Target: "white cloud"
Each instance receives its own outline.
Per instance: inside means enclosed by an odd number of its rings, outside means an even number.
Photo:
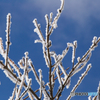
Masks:
[[[57,39],[62,38],[59,36],[63,36],[63,40],[67,40],[70,38],[70,41],[73,41],[75,37],[74,36],[78,37],[75,39],[80,39],[81,37],[83,42],[84,40],[86,43],[92,39],[93,35],[97,35],[95,36],[99,35],[95,33],[97,31],[92,32],[93,30],[92,28],[94,27],[94,23],[92,23],[92,18],[98,21],[100,21],[100,0],[94,0],[96,1],[92,0],[65,0],[65,4],[63,13],[62,14],[59,20],[60,24],[58,25],[58,29],[59,27],[61,31],[62,30],[66,29],[68,33],[62,34],[58,36],[57,35]],[[42,18],[38,19],[39,23],[41,19],[45,24],[44,19],[45,14],[50,14],[48,13],[53,12],[55,17],[56,12],[57,14],[57,10],[60,6],[60,2],[62,1],[58,0],[27,0],[29,1],[25,1],[23,5],[22,3],[21,9],[24,11],[26,11],[33,12],[34,16],[35,17],[40,16],[38,17],[42,16],[40,17]],[[61,20],[62,20],[61,18],[64,18],[64,20],[65,21],[62,21],[62,25],[60,21]],[[73,37],[71,37],[70,36],[70,34],[73,34]],[[95,21],[95,25],[97,25],[96,23]],[[97,29],[94,30],[98,30],[99,33],[99,30]],[[41,25],[43,24],[41,23],[40,23]],[[35,16],[36,14],[37,16]]]
[[[65,12],[66,12],[68,13],[63,13],[68,17],[78,21],[78,23],[82,23],[86,22],[89,18],[94,17],[95,17],[95,18],[100,20],[100,7],[99,3],[100,5],[100,0],[94,0],[96,1],[92,0],[70,0],[68,1],[69,0],[66,1]]]
[[[96,1],[92,0],[65,0],[65,5],[64,10],[62,15],[66,17],[66,18],[70,18],[77,21],[77,22],[81,24],[85,24],[89,19],[89,18],[93,17],[97,19],[98,20],[100,20],[100,7],[99,3],[100,5],[100,0],[94,0]],[[46,13],[50,13],[51,11],[55,13],[56,13],[56,11],[60,6],[60,0],[35,0],[37,1],[33,0],[28,0],[23,7],[27,9],[32,9],[32,7],[37,10],[40,11],[41,15],[43,12],[43,15],[46,11]]]

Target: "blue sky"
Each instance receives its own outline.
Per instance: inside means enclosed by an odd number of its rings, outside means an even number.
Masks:
[[[46,25],[44,16],[46,15],[44,14],[48,14],[52,11],[55,17],[57,10],[60,6],[60,0],[8,0],[0,0],[0,37],[2,37],[4,46],[5,48],[6,34],[5,32],[6,28],[6,15],[10,12],[12,17],[11,22],[12,20],[11,28],[11,32],[10,36],[12,44],[10,47],[9,57],[17,64],[18,61],[24,56],[24,52],[28,51],[29,52],[29,56],[32,60],[36,70],[38,73],[38,69],[41,68],[43,72],[43,78],[46,83],[48,80],[48,69],[45,64],[44,58],[43,57],[42,48],[41,44],[34,44],[34,40],[39,38],[37,34],[33,31],[35,27],[33,23],[32,22],[36,17],[39,24],[40,22],[41,26],[41,28],[44,38],[45,36],[45,27]],[[82,56],[89,48],[92,42],[91,42],[94,36],[100,37],[100,0],[66,0],[65,2],[65,6],[63,11],[58,22],[58,28],[55,30],[51,36],[52,44],[51,50],[55,51],[57,54],[61,54],[64,49],[65,49],[67,45],[65,44],[68,42],[72,42],[77,39],[78,45],[76,52],[76,59],[78,56],[83,57]],[[100,79],[100,49],[100,43],[97,48],[93,51],[91,59],[90,59],[89,63],[92,63],[92,67],[88,73],[88,74],[84,79],[80,86],[77,88],[76,92],[96,92]],[[12,93],[13,89],[15,85],[7,78],[6,77],[2,70],[0,70],[0,83],[1,81],[0,90],[0,100],[7,100]],[[75,84],[76,84],[78,79],[81,74],[85,71],[86,67],[82,70],[82,71],[75,75],[71,80],[71,85],[69,89],[64,89],[64,91],[60,100],[65,100],[74,85]],[[71,48],[69,52],[66,56],[63,61],[63,65],[65,69],[68,67],[70,67],[69,71],[70,70],[72,65],[71,60],[71,54],[72,50]],[[33,78],[32,85],[33,90],[37,90],[35,89],[38,88],[34,79],[34,76],[31,72],[30,77],[32,77]],[[70,100],[87,100],[87,97],[74,97]],[[2,56],[0,54],[0,60],[3,60]]]

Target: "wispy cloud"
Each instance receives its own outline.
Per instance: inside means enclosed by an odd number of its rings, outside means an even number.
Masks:
[[[78,21],[78,23],[83,23],[83,24],[87,22],[89,18],[94,17],[99,20],[100,20],[100,4],[99,6],[100,2],[99,0],[94,0],[96,1],[92,0],[70,0],[68,1],[69,0],[66,1],[65,12],[66,12],[68,13],[63,13],[68,17]]]
[[[65,5],[63,13],[63,17],[64,16],[68,18],[70,18],[77,21],[78,23],[83,24],[87,22],[89,18],[93,17],[99,20],[100,20],[100,7],[99,3],[100,5],[100,0],[94,0],[96,1],[92,0],[65,0]],[[50,13],[48,12],[54,11],[56,14],[56,9],[58,9],[60,5],[60,0],[41,0],[33,1],[35,0],[30,0],[26,2],[25,3],[23,7],[27,9],[32,9],[33,6],[36,10],[38,10],[42,13],[46,12]]]
[[[95,22],[96,30],[98,30],[96,21],[99,22],[100,20],[100,0],[94,0],[96,1],[92,0],[65,0],[65,3],[64,10],[59,21],[61,20],[64,22],[62,22],[64,26],[63,28],[61,25],[58,25],[58,27],[60,27],[63,31],[66,25],[67,31],[70,31],[71,34],[75,34],[76,36],[80,38],[85,37],[85,38],[87,41],[90,37],[91,36],[92,38],[94,35],[98,36],[97,34],[92,34],[93,33],[93,29],[94,25]],[[60,0],[35,0],[37,1],[33,0],[29,0],[24,2],[20,9],[26,10],[31,12],[35,11],[34,16],[37,15],[36,18],[37,18],[38,14],[41,17],[42,15],[42,18],[40,18],[38,20],[40,23],[40,20],[43,20],[41,24],[44,23],[45,23],[43,19],[44,19],[45,14],[50,14],[48,13],[53,12],[55,17],[57,10],[60,6]],[[94,22],[93,24],[92,22],[93,20]],[[70,23],[70,27],[69,25]],[[73,24],[73,28],[72,26]],[[71,31],[72,30],[74,31]]]

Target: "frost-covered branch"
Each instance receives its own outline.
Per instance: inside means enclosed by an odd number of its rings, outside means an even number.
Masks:
[[[60,16],[63,10],[64,6],[64,0],[61,0],[61,5],[57,12],[57,13],[53,20],[53,13],[51,12],[49,17],[47,13],[45,16],[46,23],[45,38],[44,38],[42,33],[40,24],[38,24],[37,19],[34,19],[33,22],[35,27],[34,32],[36,32],[39,37],[39,39],[35,40],[35,43],[40,43],[42,44],[43,54],[47,68],[49,68],[48,77],[48,81],[45,83],[43,80],[42,70],[40,69],[38,70],[39,74],[37,73],[31,59],[29,59],[28,54],[28,52],[25,52],[25,57],[22,57],[22,58],[18,63],[19,66],[16,65],[14,61],[9,58],[8,53],[9,53],[10,39],[11,15],[12,14],[8,13],[7,18],[6,37],[6,50],[4,50],[2,39],[1,37],[0,40],[0,53],[5,60],[5,65],[2,60],[1,62],[0,60],[0,69],[2,69],[6,76],[15,84],[16,84],[13,90],[12,95],[9,99],[10,100],[24,100],[29,97],[32,100],[36,99],[37,100],[41,100],[43,97],[43,100],[55,100],[55,99],[59,100],[63,91],[65,87],[68,89],[70,85],[71,81],[71,77],[73,76],[84,68],[90,59],[92,54],[92,52],[97,46],[100,41],[100,36],[98,39],[95,35],[92,41],[92,44],[89,49],[81,58],[79,56],[75,65],[75,58],[77,45],[77,41],[75,41],[72,43],[67,42],[67,46],[62,52],[62,54],[56,54],[55,51],[51,51],[52,43],[52,42],[50,39],[50,37],[53,32],[53,30],[57,28],[57,23]],[[64,66],[63,65],[63,60],[65,56],[66,56],[68,52],[70,47],[72,47],[72,65],[73,63],[72,69],[70,69],[69,73],[67,73]],[[86,69],[86,70],[81,76],[77,82],[77,83],[73,88],[71,92],[75,92],[75,91],[78,87],[84,78],[87,74],[91,67],[91,64],[89,64]],[[39,88],[35,91],[33,91],[31,87],[32,83],[32,79],[28,77],[30,72],[33,72],[33,74],[36,80],[39,85]],[[93,97],[93,99],[90,97],[87,98],[90,100],[98,100],[100,99],[100,85],[99,83],[98,92],[98,96]],[[54,88],[58,79],[59,85],[56,92],[57,93],[54,93]],[[71,95],[69,95],[67,99],[68,100],[72,99],[71,98]],[[29,95],[25,98],[23,98],[27,95]],[[54,63],[51,61],[54,60]],[[39,90],[39,93],[35,93],[38,92]],[[69,69],[69,68],[70,67],[66,68]]]
[[[41,40],[37,40],[34,42],[41,42],[43,47],[41,48],[43,48],[43,52],[46,63],[46,64],[49,68],[49,75],[50,89],[50,94],[52,99],[53,97],[53,91],[51,79],[52,76],[51,75],[52,66],[50,54],[50,49],[49,49],[51,45],[51,41],[49,40],[50,36],[53,31],[54,30],[52,29],[57,27],[57,22],[63,9],[64,5],[64,0],[61,0],[61,5],[59,9],[56,11],[58,12],[55,18],[54,19],[53,23],[52,20],[52,15],[54,14],[50,13],[50,19],[49,19],[47,14],[45,15],[46,23],[47,24],[46,27],[46,39],[44,40],[43,36],[40,30],[40,25],[38,25],[36,19],[33,21],[34,24],[36,28],[35,27],[34,33],[35,31],[38,35],[40,39]],[[49,31],[49,27],[51,26],[51,28]],[[57,65],[59,63],[58,61]]]
[[[41,41],[44,42],[45,41],[40,29],[40,24],[37,23],[37,19],[34,19],[33,22],[36,28],[34,29],[34,33],[35,31],[38,35]]]
[[[28,61],[28,52],[25,52],[25,63],[24,72],[22,76],[21,77],[21,81],[18,91],[16,98],[16,100],[19,98],[23,85],[25,80],[25,76],[27,72],[28,63],[27,65]]]
[[[58,12],[51,25],[51,28],[49,32],[49,35],[51,35],[51,32],[52,34],[54,27],[56,30],[57,26],[57,22],[61,14],[64,7],[64,0],[61,0],[61,5],[59,9],[56,11]],[[52,19],[52,15],[54,14],[50,13],[50,20],[53,20]],[[51,22],[52,21],[50,21],[50,22]]]
[[[14,61],[13,61],[7,56],[7,63],[8,63],[8,67],[11,71],[13,71],[13,68],[15,69],[15,70],[18,74],[19,75],[19,78],[21,76],[21,73],[18,67],[17,67],[17,65],[14,63]],[[5,54],[4,47],[3,46],[2,38],[0,38],[0,53],[4,59],[6,59],[6,53]],[[13,68],[10,67],[12,66]],[[10,66],[10,65],[12,65]],[[10,38],[10,37],[9,37]]]
[[[74,41],[72,45],[72,43],[67,43],[68,47],[72,47],[72,62],[73,66],[71,67],[74,67],[75,53],[77,46],[77,41]]]
[[[91,100],[91,96],[90,97],[89,95],[88,100]]]
[[[17,86],[17,82],[19,81],[17,81],[14,89],[12,93],[12,96],[7,100],[14,100],[15,94],[16,94]]]
[[[20,79],[11,71],[6,67],[5,66],[3,63],[3,62],[0,61],[0,67],[3,71],[4,69],[5,76],[6,74],[8,78],[16,84],[17,80],[19,85],[21,83],[21,79]],[[32,95],[38,100],[39,100],[38,96],[36,95],[34,91],[30,88],[29,89],[29,93],[30,91]],[[27,86],[24,82],[23,87],[26,88],[27,88]]]
[[[7,39],[6,44],[6,53],[5,64],[7,67],[8,61],[8,57],[9,47],[11,43],[10,42],[10,36],[9,38],[10,32],[11,20],[11,15],[12,14],[8,13],[7,17],[7,21],[6,34],[7,32],[6,37],[6,41]]]
[[[2,38],[0,38],[0,53],[4,59],[6,57],[3,45]]]
[[[42,70],[40,69],[38,70],[39,74],[40,84],[40,100],[42,96]]]
[[[95,36],[92,41],[92,44],[88,51],[85,53],[81,59],[78,59],[78,64],[77,62],[75,66],[74,64],[74,66],[70,72],[69,71],[68,77],[67,77],[62,89],[60,87],[58,90],[56,96],[55,94],[55,99],[58,95],[59,98],[59,96],[62,92],[64,88],[65,87],[67,82],[68,82],[68,79],[74,74],[72,74],[80,65],[81,64],[85,62],[87,60],[85,59],[90,59],[90,57],[89,57],[94,49],[95,49],[100,41],[100,37],[97,39]],[[83,67],[82,66],[76,71],[77,73],[79,69],[79,72]],[[69,44],[68,43],[68,45],[69,45]],[[62,91],[61,92],[61,90],[62,90]]]
[[[40,85],[40,81],[38,76],[33,65],[31,60],[29,60],[29,65],[30,65],[35,77],[35,78]]]
[[[82,81],[87,74],[91,67],[92,67],[91,64],[88,64],[88,65],[85,72],[81,74],[81,77],[79,77],[79,81],[78,79],[77,83],[73,88],[71,92],[75,92],[75,91]],[[70,100],[71,99],[71,95],[70,94],[66,100]]]

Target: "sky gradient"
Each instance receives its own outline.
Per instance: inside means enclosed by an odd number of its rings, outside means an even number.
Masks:
[[[43,73],[43,78],[46,83],[48,80],[48,68],[47,68],[43,57],[42,46],[41,44],[35,44],[34,41],[39,38],[37,34],[33,31],[35,27],[33,23],[32,22],[36,17],[39,24],[40,22],[41,26],[41,31],[42,31],[44,38],[45,36],[45,29],[46,25],[45,18],[45,14],[50,14],[50,12],[53,12],[53,17],[55,17],[57,10],[60,6],[60,0],[0,0],[0,37],[2,37],[3,41],[4,48],[5,48],[6,34],[5,32],[6,28],[6,15],[10,12],[12,17],[11,20],[12,24],[11,25],[11,32],[10,36],[12,44],[10,47],[9,58],[11,58],[18,66],[17,62],[23,57],[25,52],[28,51],[29,53],[29,58],[32,59],[34,65],[37,72],[38,72],[38,69],[42,69]],[[68,42],[72,42],[77,39],[78,46],[76,50],[76,55],[75,64],[77,61],[77,57],[82,57],[89,48],[92,43],[92,40],[94,36],[100,37],[100,0],[66,0],[65,3],[64,9],[58,21],[58,27],[53,33],[51,36],[52,44],[51,51],[55,51],[57,54],[61,54],[64,49],[65,49],[67,45],[65,44]],[[96,92],[100,79],[100,42],[98,46],[94,52],[93,50],[92,56],[88,64],[91,63],[92,67],[88,73],[88,74],[84,79],[80,86],[77,88],[76,92]],[[0,89],[0,100],[7,100],[12,94],[13,89],[15,85],[7,78],[6,77],[2,70],[0,68],[0,84],[1,82]],[[60,100],[66,100],[67,97],[72,88],[77,82],[77,81],[81,75],[86,69],[86,66],[85,68],[73,77],[72,77],[71,81],[71,85],[69,89],[64,89],[64,91]],[[64,68],[70,67],[69,71],[70,70],[72,66],[71,59],[72,49],[70,49],[68,53],[64,59],[63,60],[63,64]],[[32,72],[29,76],[33,78],[32,85],[33,90],[35,90],[39,88],[36,82],[35,81],[33,73]],[[80,97],[76,96],[71,99],[72,100],[87,100],[87,97]],[[2,56],[0,54],[0,60],[3,60]]]

